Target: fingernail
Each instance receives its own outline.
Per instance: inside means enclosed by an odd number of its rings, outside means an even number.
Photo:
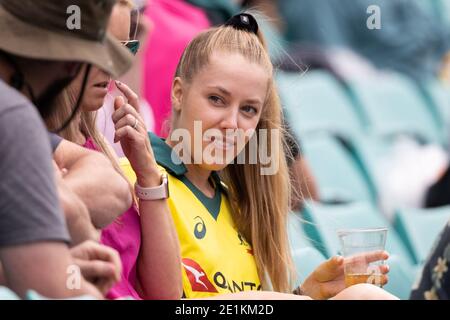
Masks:
[[[120,81],[116,80],[115,82],[117,86],[121,86],[122,84]]]

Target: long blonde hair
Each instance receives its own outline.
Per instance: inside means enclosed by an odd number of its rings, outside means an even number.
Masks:
[[[205,31],[192,40],[184,52],[177,69],[176,76],[189,83],[200,70],[206,66],[212,53],[219,50],[223,52],[238,53],[253,63],[259,64],[267,70],[270,76],[267,95],[257,129],[279,130],[278,141],[268,140],[267,150],[275,157],[279,164],[279,170],[274,175],[262,175],[261,170],[263,166],[259,161],[255,164],[230,164],[220,173],[229,189],[229,197],[233,210],[233,219],[239,231],[252,245],[259,276],[264,289],[268,290],[272,289],[279,292],[290,292],[295,276],[287,233],[287,222],[290,200],[290,178],[286,158],[289,151],[285,139],[282,110],[279,97],[273,79],[273,66],[268,55],[264,38],[260,31],[257,35],[246,31],[238,30],[230,26],[223,26]],[[172,126],[176,123],[177,112],[173,111]],[[246,155],[249,155],[249,142],[246,146]],[[278,150],[277,154],[273,154],[274,150]]]

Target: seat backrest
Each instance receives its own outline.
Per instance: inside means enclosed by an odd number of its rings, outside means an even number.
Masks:
[[[433,245],[438,238],[440,233],[443,229],[450,219],[450,206],[440,207],[442,208],[423,209],[415,208],[405,209],[401,209],[396,212],[394,223],[395,228],[400,236],[403,240],[417,264],[421,264],[424,263],[430,253]]]
[[[412,287],[417,275],[421,268],[417,266],[410,266],[404,263],[402,258],[396,255],[391,255],[387,262],[389,264],[388,283],[382,288],[394,295],[403,300],[409,299]]]
[[[366,115],[369,122],[368,131],[369,133],[382,136],[392,136],[400,134],[409,134],[418,137],[423,141],[440,143],[442,142],[438,127],[432,114],[429,110],[425,100],[417,86],[412,81],[401,75],[396,74],[368,80],[364,81],[351,82],[348,87],[356,102]]]
[[[336,138],[326,134],[310,135],[304,137],[301,142],[302,150],[318,186],[320,201],[328,203],[336,203],[354,201],[368,201],[373,203],[375,200],[375,196],[361,169],[350,154]]]
[[[439,126],[440,133],[441,133],[444,146],[448,146],[450,137],[449,131],[450,121],[450,93],[447,87],[443,85],[440,81],[436,79],[422,84],[421,87],[422,93],[427,102],[429,108],[437,122]]]
[[[362,202],[338,205],[326,205],[308,202],[305,206],[304,213],[305,220],[313,222],[310,224],[305,224],[305,230],[307,235],[319,243],[318,249],[327,257],[341,253],[341,246],[337,234],[337,229],[369,228],[388,227],[388,233],[386,243],[386,250],[391,254],[397,255],[403,259],[406,264],[413,265],[413,260],[405,246],[402,242],[395,229],[390,227],[390,224],[383,215],[379,212],[370,204]]]
[[[380,160],[385,158],[392,150],[393,142],[390,140],[375,136],[369,135],[365,136],[355,137],[351,142],[350,153],[363,172],[364,176],[370,185],[373,193],[377,196],[378,194],[378,188],[380,184],[379,177],[379,168]]]
[[[310,247],[314,246],[314,240],[308,237],[303,226],[308,223],[302,218],[300,214],[293,212],[289,214],[287,227],[289,240],[291,251],[295,251],[303,248]]]
[[[288,120],[294,132],[301,137],[303,134],[313,132],[327,132],[341,136],[346,137],[363,132],[363,130],[360,120],[354,110],[351,101],[346,92],[340,84],[331,74],[324,71],[315,70],[302,75],[299,73],[278,73],[277,80],[279,91]],[[295,119],[295,121],[289,121],[289,119]]]
[[[324,256],[316,249],[313,247],[305,247],[300,249],[294,250],[292,253],[293,261],[295,266],[297,278],[296,276],[296,286],[300,285],[317,267],[319,265],[326,260]]]

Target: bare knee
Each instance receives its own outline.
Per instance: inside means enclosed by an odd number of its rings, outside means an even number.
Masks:
[[[398,300],[397,297],[378,287],[370,284],[358,284],[347,288],[343,290],[338,294],[331,299],[340,300]]]

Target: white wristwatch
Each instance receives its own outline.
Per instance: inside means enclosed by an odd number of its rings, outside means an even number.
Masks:
[[[137,197],[141,200],[160,200],[169,198],[168,177],[166,173],[163,173],[161,177],[161,185],[156,187],[146,188],[139,186],[137,182],[135,184],[135,192]]]

